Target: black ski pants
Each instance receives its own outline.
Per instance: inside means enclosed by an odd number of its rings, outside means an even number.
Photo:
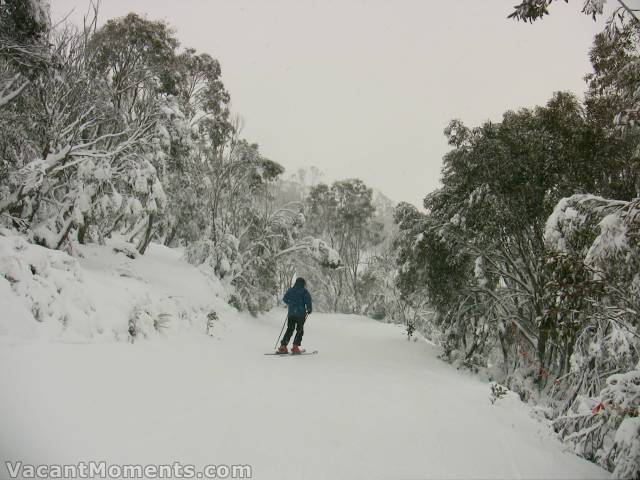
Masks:
[[[296,333],[293,343],[295,345],[301,345],[302,338],[304,333],[304,324],[307,317],[288,316],[287,327],[286,331],[281,341],[281,345],[288,345],[290,339],[295,329]]]

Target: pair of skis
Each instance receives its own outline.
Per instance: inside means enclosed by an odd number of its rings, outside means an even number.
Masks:
[[[296,356],[309,355],[313,355],[318,353],[318,350],[309,351],[303,350],[302,349],[301,353],[287,353],[271,352],[263,354],[265,355],[288,356]]]

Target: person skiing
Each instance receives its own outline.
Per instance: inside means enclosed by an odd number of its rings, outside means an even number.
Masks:
[[[312,299],[310,294],[306,287],[306,283],[303,278],[298,277],[295,282],[293,287],[289,288],[284,296],[283,301],[288,306],[287,329],[282,339],[281,344],[277,352],[283,354],[289,353],[287,347],[294,330],[296,331],[291,354],[299,354],[304,351],[299,348],[301,343],[304,332],[304,324],[308,315],[312,313]]]

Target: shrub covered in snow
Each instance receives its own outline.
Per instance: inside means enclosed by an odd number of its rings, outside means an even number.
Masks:
[[[3,321],[0,327],[6,334],[12,334],[32,336],[41,331],[49,335],[56,336],[67,330],[83,335],[94,335],[100,333],[91,320],[95,307],[89,297],[84,281],[84,275],[78,264],[77,260],[62,252],[50,250],[30,244],[23,238],[3,229],[0,233],[0,286],[3,307],[8,307],[3,313]]]
[[[0,230],[0,302],[3,307],[0,336],[14,337],[108,341],[136,340],[193,329],[202,333],[216,330],[207,316],[212,306],[224,302],[223,288],[216,279],[207,278],[185,262],[180,268],[180,278],[166,279],[165,263],[174,269],[180,254],[169,250],[159,252],[151,263],[140,264],[141,259],[132,259],[121,253],[123,242],[116,242],[112,245],[81,248],[82,259],[76,259],[66,253],[31,244],[25,238],[7,230]],[[183,283],[186,296],[176,296],[175,292]],[[129,243],[124,251],[137,252]]]
[[[640,370],[636,369],[626,373],[613,375],[608,378],[606,387],[594,398],[578,396],[567,414],[554,420],[554,426],[563,438],[573,444],[577,453],[600,464],[614,472],[613,478],[636,478],[640,472],[640,433],[638,419],[640,412]]]

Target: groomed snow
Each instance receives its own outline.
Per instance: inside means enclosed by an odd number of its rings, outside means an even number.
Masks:
[[[543,423],[531,417],[529,408],[512,395],[490,404],[488,384],[437,359],[439,349],[425,341],[407,342],[399,327],[356,316],[313,314],[306,325],[305,347],[320,350],[319,355],[298,357],[263,356],[272,349],[284,317],[282,309],[256,319],[219,307],[220,320],[211,338],[195,328],[171,330],[133,343],[57,338],[52,339],[0,336],[0,417],[3,433],[0,437],[0,470],[8,460],[34,464],[71,463],[94,460],[130,464],[251,464],[255,479],[305,479],[552,478],[609,478],[609,473],[568,452]],[[132,295],[137,292],[153,301],[180,297],[185,311],[200,311],[215,291],[202,273],[180,260],[179,254],[155,245],[149,255],[132,261],[88,249],[80,263],[97,313],[120,315],[124,308],[115,298],[121,278]],[[93,289],[102,282],[110,295],[97,302]],[[117,319],[97,318],[96,324],[117,327]],[[132,274],[122,278],[123,268]]]

